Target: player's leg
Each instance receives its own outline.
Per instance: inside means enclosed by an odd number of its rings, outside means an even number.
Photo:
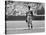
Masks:
[[[33,27],[32,22],[31,24],[31,30]]]
[[[32,21],[32,19],[30,19],[30,28],[33,28]]]
[[[28,23],[28,29],[30,29],[30,23]]]

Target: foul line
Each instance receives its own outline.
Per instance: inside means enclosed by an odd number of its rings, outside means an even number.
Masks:
[[[5,30],[18,30],[27,29],[29,28],[8,28]],[[45,27],[35,27],[32,29],[43,29]]]

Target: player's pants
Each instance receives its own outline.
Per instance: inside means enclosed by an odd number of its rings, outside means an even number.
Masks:
[[[31,27],[32,29],[32,17],[30,18],[26,18],[29,19],[25,21],[28,23],[28,27]]]
[[[32,23],[28,23],[28,27],[32,28]]]

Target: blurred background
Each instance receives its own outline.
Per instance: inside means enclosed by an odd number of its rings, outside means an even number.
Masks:
[[[5,10],[6,14],[5,12],[6,18],[6,20],[25,20],[26,18],[26,13],[29,12],[29,10],[28,6],[30,6],[30,11],[32,11],[33,13],[33,18],[32,16],[33,20],[44,20],[45,18],[45,4],[43,3],[29,2],[22,2],[18,1],[20,2],[16,1],[18,2],[12,1],[5,1],[6,5],[5,3]]]
[[[6,32],[4,33],[11,34],[22,33],[26,33],[39,32],[44,32],[45,30],[45,4],[43,3],[32,2],[28,2],[18,1],[5,1],[5,19],[6,23],[5,24],[5,28]],[[27,24],[25,20],[26,20],[26,13],[30,11],[34,12],[33,13],[33,17],[32,15],[33,20],[32,21],[33,29],[29,30],[23,30],[26,29],[28,28]]]

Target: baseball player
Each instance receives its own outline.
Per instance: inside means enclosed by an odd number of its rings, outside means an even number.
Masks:
[[[26,21],[28,24],[28,29],[31,29],[33,27],[32,24],[32,18],[33,14],[32,11],[30,11],[26,13]]]

